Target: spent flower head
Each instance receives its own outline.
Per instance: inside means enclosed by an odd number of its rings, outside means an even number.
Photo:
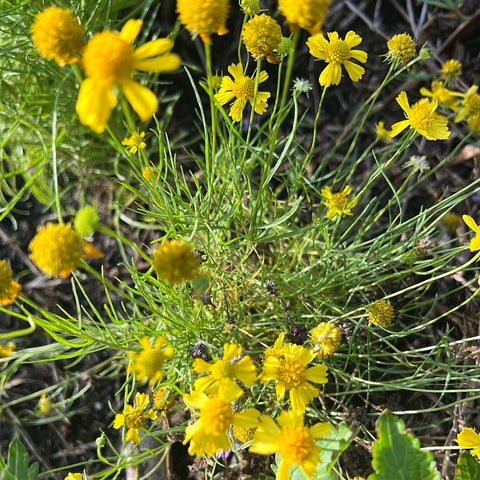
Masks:
[[[135,132],[129,137],[122,140],[122,145],[128,147],[129,153],[134,154],[139,150],[143,150],[146,148],[146,144],[143,140],[145,136],[145,132],[143,131],[139,133]]]
[[[83,28],[70,10],[52,6],[45,9],[37,15],[31,28],[32,38],[35,47],[43,59],[52,59],[60,66],[77,62],[80,54],[83,49],[85,41],[84,32]]]
[[[322,203],[328,207],[327,218],[335,221],[340,215],[352,215],[351,209],[355,207],[358,201],[356,197],[352,198],[348,198],[352,190],[350,186],[345,187],[342,192],[336,193],[331,193],[330,187],[326,186],[321,191],[321,195],[326,199]]]
[[[475,237],[470,241],[469,247],[471,252],[475,251],[480,250],[480,226],[477,225],[475,221],[471,216],[467,215],[463,215],[462,218],[466,225],[475,233]]]
[[[393,62],[401,62],[402,66],[406,66],[409,60],[415,56],[416,50],[416,45],[410,35],[405,33],[394,35],[387,43],[388,51],[387,55],[387,59]]]
[[[133,43],[139,34],[142,26],[142,20],[130,19],[123,27],[120,32],[106,31],[94,35],[85,48],[83,55],[82,64],[86,77],[81,84],[76,105],[76,111],[82,124],[89,127],[96,133],[102,133],[110,117],[112,109],[117,105],[116,89],[120,88],[132,107],[143,122],[148,120],[158,111],[158,102],[157,97],[153,92],[136,81],[132,79],[133,72],[137,70],[147,72],[168,72],[176,70],[180,67],[180,58],[175,54],[169,53],[173,46],[172,40],[161,38],[151,41],[136,49],[133,47]]]
[[[340,330],[335,324],[322,322],[312,330],[311,335],[313,350],[316,353],[319,360],[323,360],[332,356],[336,351],[341,343],[342,335]]]
[[[457,442],[462,449],[471,449],[470,452],[471,455],[476,457],[480,462],[480,435],[475,432],[472,428],[463,428],[457,437]]]
[[[263,14],[254,16],[244,25],[242,33],[242,39],[247,51],[251,54],[254,59],[261,58],[265,58],[271,63],[278,63],[278,49],[282,38],[280,26],[272,17]]]
[[[21,289],[20,285],[12,279],[12,271],[8,263],[4,260],[0,260],[0,305],[5,306],[11,305],[18,296]]]
[[[304,94],[308,97],[309,94],[313,87],[311,82],[307,79],[301,78],[295,78],[293,82],[293,91],[296,96],[297,96],[303,93]]]
[[[288,411],[280,414],[276,420],[264,415],[260,417],[260,422],[254,434],[254,438],[248,451],[262,455],[272,455],[278,453],[280,460],[275,480],[289,480],[291,467],[299,467],[307,479],[312,478],[316,471],[317,465],[321,463],[320,456],[321,449],[315,441],[325,437],[330,433],[331,427],[329,423],[318,423],[309,428],[304,425],[304,417],[302,413],[297,411]]]
[[[406,163],[405,161],[404,168],[411,168],[414,173],[418,171],[420,175],[424,174],[430,171],[430,165],[428,161],[426,156],[412,155]]]
[[[387,327],[392,323],[394,316],[394,310],[389,300],[380,300],[367,307],[368,315],[370,323],[376,326]]]
[[[455,59],[450,59],[442,64],[440,74],[441,72],[441,79],[447,84],[459,78],[462,74],[462,66],[461,62]]]
[[[289,25],[291,31],[295,31],[299,28],[306,30],[312,35],[314,35],[320,32],[323,24],[324,19],[328,11],[330,0],[304,0],[300,1],[284,0],[279,0],[278,4],[281,12],[285,17]]]

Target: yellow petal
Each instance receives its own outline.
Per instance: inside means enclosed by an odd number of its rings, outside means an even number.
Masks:
[[[147,60],[137,60],[134,65],[134,69],[141,71],[158,72],[156,73],[174,71],[180,68],[181,64],[181,60],[179,56],[175,54],[168,54],[160,57]]]
[[[404,91],[402,91],[396,98],[397,103],[399,104],[404,111],[408,114],[408,113],[410,110],[410,108],[406,92]]]
[[[462,218],[466,225],[475,232],[480,232],[480,227],[478,226],[477,225],[475,221],[471,216],[467,215],[463,215]]]
[[[128,101],[142,121],[147,121],[158,111],[158,100],[154,93],[145,87],[141,86],[138,82],[131,80],[126,80],[122,82],[123,91]]]
[[[480,250],[480,233],[477,233],[475,237],[470,241],[470,251],[473,252],[479,250]]]
[[[394,137],[400,133],[406,128],[410,126],[410,122],[408,120],[404,120],[396,123],[393,125],[390,134],[393,138]]]
[[[461,432],[457,435],[457,442],[462,449],[469,448],[480,447],[480,435],[475,432],[472,428],[463,428]]]
[[[134,57],[139,60],[150,58],[158,56],[163,55],[171,50],[173,46],[173,42],[170,40],[165,38],[161,38],[146,43],[135,50]]]
[[[353,82],[358,82],[364,74],[365,70],[364,68],[348,60],[343,63],[348,74]]]
[[[137,37],[141,29],[142,25],[142,20],[130,19],[123,27],[120,33],[121,38],[129,44],[133,43]]]

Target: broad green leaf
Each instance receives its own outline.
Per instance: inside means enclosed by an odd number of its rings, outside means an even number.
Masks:
[[[458,461],[457,468],[457,473],[456,480],[480,480],[480,462],[475,458],[467,452],[463,452],[460,456]]]
[[[385,411],[380,416],[377,422],[377,432],[378,438],[373,447],[373,459],[372,463],[375,473],[369,476],[367,480],[440,480],[439,474],[435,472],[435,467],[433,456],[428,452],[420,451],[420,442],[411,434],[406,433],[404,423],[400,420],[394,417],[391,412]]]
[[[5,480],[36,480],[38,476],[39,466],[37,462],[36,462],[29,467],[29,457],[22,443],[18,439],[14,439],[9,446],[7,463],[6,468],[9,475],[2,477],[0,473],[0,479]]]

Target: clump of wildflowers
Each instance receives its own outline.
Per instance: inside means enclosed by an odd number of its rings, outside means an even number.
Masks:
[[[261,58],[265,58],[271,63],[278,63],[278,56],[277,51],[282,38],[280,26],[272,17],[264,14],[257,15],[252,18],[244,25],[242,33],[242,39],[247,51],[251,54],[254,59]]]
[[[477,225],[475,221],[471,216],[467,215],[463,215],[462,218],[466,225],[475,232],[475,236],[470,242],[469,247],[470,251],[474,252],[475,251],[480,250],[480,226]]]
[[[164,242],[155,250],[152,264],[154,269],[160,279],[165,280],[172,284],[177,284],[184,280],[193,280],[196,275],[198,267],[198,262],[194,253],[188,244],[183,241],[169,240]]]
[[[342,337],[340,329],[335,324],[322,322],[312,330],[311,335],[313,350],[316,353],[319,360],[323,360],[332,356],[338,348],[341,342]]]
[[[289,25],[291,31],[295,31],[299,28],[306,30],[312,35],[314,35],[320,32],[323,24],[324,19],[328,11],[330,0],[305,0],[301,1],[279,0],[279,8],[281,12],[285,17]]]
[[[394,316],[394,310],[389,300],[379,300],[367,308],[370,323],[376,326],[387,327],[392,323]]]
[[[139,133],[135,132],[129,137],[123,139],[122,144],[128,148],[129,153],[136,154],[138,150],[145,150],[146,144],[143,140],[145,136],[145,132],[141,132]]]
[[[480,461],[480,435],[475,432],[472,428],[463,428],[457,437],[457,442],[462,449],[471,449],[470,454],[475,457]]]
[[[133,406],[128,404],[125,407],[122,413],[115,416],[113,428],[118,429],[124,425],[127,429],[126,441],[129,442],[138,444],[140,442],[139,429],[144,427],[148,419],[153,420],[157,419],[157,415],[152,408],[146,411],[149,401],[149,397],[148,395],[136,392],[135,398]]]
[[[309,428],[304,425],[304,418],[302,413],[297,411],[288,411],[280,414],[276,420],[266,416],[260,416],[260,423],[255,432],[253,441],[249,451],[262,455],[272,455],[278,453],[280,462],[276,476],[276,480],[288,480],[290,476],[290,468],[296,466],[300,468],[305,477],[309,479],[314,476],[317,466],[321,461],[319,457],[321,449],[314,441],[325,437],[330,433],[331,427],[329,423],[318,423]]]
[[[353,82],[358,82],[365,72],[364,68],[352,62],[350,59],[354,59],[362,63],[367,62],[367,53],[363,51],[351,49],[361,43],[362,38],[353,31],[349,31],[343,41],[339,36],[337,32],[329,32],[327,35],[329,40],[325,39],[323,35],[319,34],[310,37],[307,42],[311,55],[328,63],[327,67],[323,70],[319,78],[319,84],[326,87],[339,84],[341,80],[342,64]]]
[[[348,198],[352,190],[350,186],[346,186],[343,191],[335,194],[331,192],[330,187],[327,186],[322,189],[321,194],[325,199],[322,203],[328,207],[327,218],[335,221],[340,215],[352,215],[351,209],[357,205],[357,198]]]
[[[387,56],[388,59],[394,61],[399,61],[405,67],[411,58],[415,56],[416,50],[416,45],[412,38],[408,34],[404,33],[395,35],[387,42],[388,51]]]
[[[180,58],[175,54],[169,53],[174,44],[168,39],[156,39],[136,49],[132,45],[140,32],[142,21],[131,19],[124,26],[120,32],[106,31],[94,35],[85,48],[82,63],[86,76],[80,87],[76,107],[76,111],[82,124],[89,127],[96,133],[102,133],[117,102],[115,87],[120,87],[128,101],[142,121],[148,121],[158,110],[158,102],[157,97],[153,92],[131,78],[134,70],[149,72],[167,72],[177,70],[180,66]]]
[[[44,10],[36,16],[33,24],[31,28],[32,38],[34,45],[41,57],[48,60],[52,59],[60,66],[64,66],[78,61],[85,42],[84,32],[83,28],[70,10],[51,6]]]
[[[228,67],[228,71],[232,75],[233,80],[227,76],[223,76],[220,91],[214,96],[221,106],[235,98],[235,100],[230,108],[229,115],[234,121],[239,122],[242,120],[242,114],[247,102],[251,104],[256,114],[261,115],[267,110],[267,100],[270,96],[270,92],[261,92],[257,91],[255,96],[255,79],[244,75],[242,64],[233,64]],[[268,75],[265,71],[261,71],[259,78],[259,84],[267,80]]]
[[[0,260],[0,305],[5,306],[11,305],[18,296],[21,289],[21,286],[16,282],[12,280],[12,271],[10,267],[5,260]]]

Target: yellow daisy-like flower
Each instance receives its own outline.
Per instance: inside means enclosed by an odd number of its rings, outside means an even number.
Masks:
[[[478,86],[474,85],[468,89],[468,91],[464,94],[455,119],[455,122],[459,122],[467,117],[480,115],[480,94],[478,94]]]
[[[278,453],[280,460],[275,480],[288,480],[290,476],[290,468],[295,466],[300,468],[307,479],[312,478],[316,471],[317,465],[321,463],[320,456],[321,449],[314,441],[325,437],[330,433],[331,427],[329,423],[318,423],[309,428],[304,425],[304,418],[302,413],[294,411],[280,413],[276,421],[267,416],[260,416],[260,423],[255,432],[253,441],[249,451],[261,455],[272,455]]]
[[[389,300],[379,300],[367,308],[370,323],[376,326],[387,327],[392,323],[394,316],[394,310]]]
[[[31,253],[30,256],[31,260],[46,274],[54,277],[68,278],[71,274],[73,270],[79,266],[83,258],[101,258],[103,254],[85,242],[72,227],[71,224],[56,224],[49,223],[38,228],[37,233],[30,243],[28,248]]]
[[[332,356],[338,348],[341,342],[342,337],[340,329],[332,323],[321,323],[311,331],[311,336],[313,347],[313,351],[316,353],[319,360],[323,360]]]
[[[156,39],[136,49],[132,45],[140,32],[142,21],[132,19],[125,24],[120,33],[109,31],[95,34],[84,49],[82,64],[87,78],[81,84],[76,105],[76,111],[82,124],[90,127],[95,133],[102,133],[110,117],[112,109],[118,104],[114,89],[120,88],[131,105],[142,121],[148,121],[158,110],[158,101],[156,96],[153,92],[132,79],[133,70],[149,72],[167,72],[177,70],[180,66],[180,59],[177,55],[170,53],[173,43],[167,39]]]
[[[63,479],[66,480],[82,480],[83,478],[82,474],[78,473],[70,473]]]
[[[145,167],[147,168],[142,169],[142,176],[148,183],[152,183],[155,177],[157,176],[158,172],[156,168],[152,166]]]
[[[278,54],[279,45],[282,39],[281,30],[277,22],[270,16],[264,14],[257,15],[252,18],[243,26],[242,39],[248,52],[251,54],[254,59],[261,58],[265,58],[271,63],[279,63]]]
[[[475,432],[472,428],[463,428],[461,432],[457,435],[457,442],[462,449],[474,449],[470,450],[470,454],[476,457],[480,462],[480,435]]]
[[[261,115],[267,110],[267,100],[270,96],[269,92],[257,92],[255,97],[255,79],[244,75],[242,64],[238,63],[237,65],[233,64],[228,67],[228,71],[232,75],[233,80],[227,76],[223,76],[220,91],[214,96],[221,106],[235,98],[236,99],[230,107],[229,116],[235,121],[240,122],[242,119],[242,114],[247,102],[251,104],[256,114]],[[261,71],[259,78],[259,84],[267,80],[268,75],[265,71]],[[253,103],[255,98],[255,104]]]
[[[117,414],[114,420],[113,428],[118,429],[124,426],[127,428],[126,442],[137,443],[140,443],[139,429],[145,426],[147,419],[154,420],[158,417],[153,409],[145,411],[149,402],[149,396],[141,393],[137,392],[135,398],[133,406],[127,404],[121,414]]]
[[[53,407],[51,398],[44,392],[40,395],[37,406],[38,413],[44,416],[48,415],[51,411]]]
[[[259,412],[254,409],[249,409],[235,413],[231,404],[243,395],[243,391],[235,384],[225,385],[220,385],[217,396],[209,396],[204,392],[194,391],[189,395],[184,395],[183,399],[186,405],[199,410],[197,421],[186,428],[183,444],[189,443],[188,454],[199,456],[205,455],[212,456],[222,450],[226,451],[230,450],[230,443],[227,433],[231,426],[236,426],[250,428],[255,428],[258,422]]]
[[[319,394],[319,390],[309,383],[310,382],[321,384],[327,383],[327,367],[324,365],[318,365],[307,368],[308,364],[314,359],[316,355],[313,351],[298,345],[290,344],[285,344],[283,347],[282,357],[271,355],[265,358],[261,378],[262,383],[267,383],[273,380],[275,383],[277,401],[281,401],[288,390],[292,409],[296,411],[304,412],[307,404],[311,402]]]
[[[203,391],[211,395],[217,393],[220,385],[224,384],[228,385],[232,383],[237,384],[233,379],[237,379],[247,386],[253,386],[257,378],[256,368],[251,358],[247,355],[239,358],[242,352],[242,347],[236,344],[224,344],[223,353],[223,359],[218,359],[212,364],[200,358],[194,359],[194,371],[197,373],[207,373],[207,376],[197,379],[194,385],[194,390]]]
[[[397,102],[405,112],[407,119],[396,123],[392,126],[391,134],[393,138],[409,126],[412,129],[429,140],[440,140],[447,139],[450,135],[447,124],[447,119],[436,112],[438,105],[437,101],[430,101],[424,98],[419,101],[410,108],[406,92],[402,91],[396,98]]]
[[[281,12],[287,20],[291,31],[295,31],[299,28],[306,30],[312,35],[314,35],[320,32],[323,24],[324,19],[328,11],[330,0],[304,0],[300,1],[284,0],[278,0],[279,8]]]
[[[392,137],[390,131],[385,128],[384,123],[383,121],[379,121],[377,125],[376,126],[376,131],[377,137],[381,140],[387,141],[388,142],[392,140]]]
[[[198,267],[198,262],[194,253],[188,244],[184,241],[171,240],[163,242],[155,251],[152,263],[155,271],[160,279],[166,280],[172,284],[177,284],[184,280],[193,280],[196,275]]]
[[[21,289],[21,286],[16,282],[12,280],[12,271],[10,267],[5,260],[0,260],[0,305],[5,306],[11,305],[18,296]]]
[[[416,45],[412,38],[407,34],[403,33],[403,34],[394,35],[387,43],[388,51],[387,58],[393,61],[400,61],[404,67],[407,65],[409,59],[415,56],[416,50]]]
[[[209,42],[211,34],[223,35],[227,33],[226,23],[229,11],[229,0],[205,0],[202,2],[197,2],[189,0],[177,0],[177,5],[176,10],[179,15],[180,21],[191,34],[198,34],[203,42]]]
[[[462,74],[462,63],[455,59],[450,59],[443,63],[441,69],[441,77],[446,83],[450,83],[450,82],[459,78]]]
[[[337,32],[327,32],[328,40],[321,34],[314,35],[307,40],[307,44],[311,55],[328,63],[327,67],[323,70],[319,78],[320,85],[327,87],[331,85],[338,85],[341,80],[342,65],[344,66],[349,76],[353,82],[358,82],[365,72],[364,68],[352,62],[350,59],[354,59],[362,63],[367,62],[367,53],[360,50],[353,50],[352,48],[360,44],[363,39],[353,31],[349,31],[344,40],[340,39]]]
[[[470,130],[474,133],[478,135],[480,135],[480,114],[476,115],[470,115],[467,119],[467,124]]]
[[[456,98],[462,95],[460,93],[454,92],[445,87],[443,83],[439,81],[432,81],[431,86],[431,91],[424,87],[420,89],[420,94],[426,97],[430,97],[441,105],[442,105],[448,108],[453,109]]]
[[[462,218],[466,225],[475,232],[475,237],[470,241],[470,245],[469,247],[471,252],[475,251],[480,250],[480,226],[477,225],[475,221],[471,216],[467,215],[463,215]]]
[[[148,338],[144,337],[139,340],[143,350],[137,353],[131,352],[128,356],[132,363],[126,370],[130,373],[134,373],[136,381],[140,382],[144,380],[148,379],[151,386],[155,385],[163,376],[163,371],[162,371],[165,360],[171,358],[173,355],[173,349],[170,345],[163,349],[165,343],[165,339],[161,337],[157,337],[153,349]]]
[[[52,59],[60,66],[77,62],[85,41],[83,28],[79,23],[70,10],[56,7],[49,7],[37,15],[31,28],[32,38],[34,45],[41,57],[48,60]]]
[[[346,186],[342,192],[333,194],[328,186],[322,188],[321,195],[327,200],[322,202],[328,209],[326,217],[334,221],[341,215],[352,215],[351,209],[356,206],[358,201],[357,198],[348,198],[352,190],[350,186]]]
[[[8,343],[4,345],[0,345],[0,358],[5,357],[9,357],[12,353],[15,350],[16,346],[14,342],[8,342]]]
[[[134,154],[139,150],[144,150],[147,144],[143,140],[145,136],[145,132],[139,133],[135,132],[128,138],[124,138],[121,144],[129,148],[128,149],[129,153]]]

